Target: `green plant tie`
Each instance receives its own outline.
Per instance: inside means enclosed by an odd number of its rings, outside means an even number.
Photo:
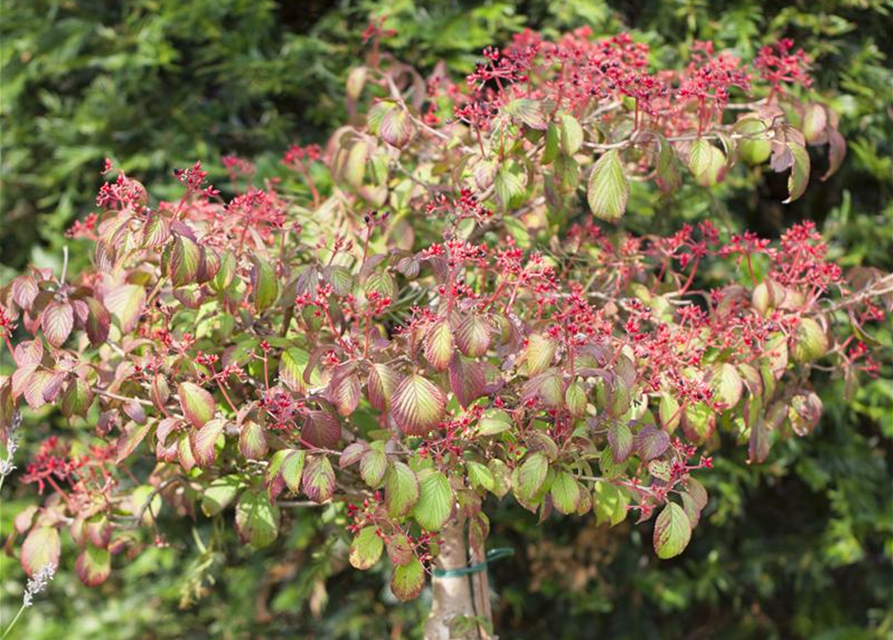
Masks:
[[[465,567],[453,569],[434,569],[432,573],[434,577],[440,578],[461,577],[484,571],[486,570],[487,564],[501,558],[514,555],[514,548],[496,548],[487,551],[485,560],[479,563]]]

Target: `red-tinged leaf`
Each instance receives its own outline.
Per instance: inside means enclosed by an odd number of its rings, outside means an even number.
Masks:
[[[239,449],[242,456],[249,460],[259,460],[265,457],[268,450],[267,440],[263,426],[252,420],[247,420],[241,426],[239,442]]]
[[[431,531],[439,531],[445,526],[453,512],[455,497],[448,479],[442,472],[429,469],[424,469],[418,473],[419,487],[419,496],[413,511],[413,517],[424,530]]]
[[[25,310],[30,310],[35,299],[40,292],[39,288],[34,278],[29,275],[22,275],[13,280],[11,289],[13,301],[21,308]]]
[[[269,308],[278,300],[279,294],[279,285],[275,270],[271,263],[256,256],[252,256],[252,261],[253,265],[251,273],[252,298],[255,308],[258,313],[262,313]]]
[[[107,310],[117,321],[123,334],[131,333],[136,327],[145,306],[146,298],[146,293],[142,285],[126,284],[112,289],[105,294],[103,302]]]
[[[827,113],[823,105],[816,103],[809,103],[804,108],[802,120],[802,132],[807,143],[812,144],[823,141],[826,137],[826,129],[828,122]]]
[[[691,523],[683,508],[676,503],[670,502],[664,508],[656,519],[653,539],[654,549],[660,559],[668,559],[679,555],[687,546],[691,537]]]
[[[425,574],[424,567],[414,554],[410,561],[404,565],[398,565],[395,570],[390,582],[390,587],[392,592],[400,601],[404,602],[412,600],[419,596],[423,589],[425,584]]]
[[[17,534],[22,534],[29,530],[33,523],[34,517],[38,512],[38,507],[35,505],[29,505],[17,514],[14,519],[14,527]]]
[[[412,137],[414,132],[414,125],[408,113],[402,108],[397,107],[390,109],[383,115],[379,129],[379,134],[383,140],[392,146],[399,148],[403,148],[408,144]]]
[[[85,523],[84,530],[90,542],[94,545],[101,548],[107,548],[111,540],[112,530],[111,524],[108,519],[104,514],[100,514],[87,519]]]
[[[393,565],[404,566],[411,562],[414,557],[414,549],[408,537],[402,533],[399,532],[389,535],[386,544],[388,556]]]
[[[540,334],[531,334],[528,340],[528,345],[524,357],[527,369],[527,375],[531,377],[546,370],[551,364],[557,349],[557,345],[554,340]]]
[[[829,166],[826,172],[821,179],[825,181],[838,171],[846,156],[847,148],[846,142],[843,136],[834,128],[828,128],[829,158]]]
[[[193,239],[179,234],[171,247],[168,265],[168,273],[174,287],[180,287],[197,282],[199,272],[203,258],[203,253],[201,248]]]
[[[46,337],[49,343],[57,348],[61,347],[70,335],[74,324],[74,313],[73,308],[69,303],[53,301],[44,309],[41,315],[41,326]]]
[[[404,378],[395,391],[392,400],[392,410],[394,419],[403,432],[408,435],[425,436],[429,431],[438,427],[443,416],[445,404],[445,398],[443,392],[434,384],[420,375],[413,373]]]
[[[593,214],[600,219],[611,222],[615,222],[623,216],[629,196],[629,183],[618,150],[610,150],[605,153],[595,162],[588,181],[587,196],[589,206]]]
[[[147,422],[141,425],[134,422],[130,422],[126,425],[124,433],[120,436],[116,442],[116,463],[120,463],[132,454],[153,427],[152,422]]]
[[[106,581],[110,574],[111,566],[111,555],[108,549],[104,548],[100,548],[92,545],[88,545],[79,555],[76,561],[75,566],[76,573],[83,584],[89,587],[95,587],[100,585]]]
[[[206,468],[212,465],[216,454],[216,443],[223,434],[226,424],[226,420],[222,419],[213,419],[205,423],[198,431],[194,431],[191,435],[192,447],[195,460],[199,467]]]
[[[86,304],[88,308],[88,315],[85,324],[85,329],[89,340],[92,345],[97,346],[103,344],[107,341],[111,318],[110,314],[106,307],[98,300],[92,297],[88,297],[83,300]]]
[[[388,411],[391,404],[391,400],[398,383],[398,374],[391,368],[383,364],[373,364],[370,368],[367,381],[367,394],[370,404],[379,411],[384,412]]]
[[[793,159],[791,170],[788,180],[789,197],[783,203],[789,203],[801,197],[805,191],[809,180],[811,166],[808,152],[804,146],[790,141],[787,145]]]
[[[170,224],[167,218],[160,213],[153,213],[149,217],[144,226],[141,240],[143,248],[155,248],[160,247],[166,243],[170,236]]]
[[[53,382],[57,380],[57,376],[54,372],[43,369],[36,369],[26,378],[24,389],[24,397],[29,407],[34,410],[38,409],[48,402],[46,398],[47,392]]]
[[[377,563],[383,553],[384,547],[384,543],[377,533],[377,526],[368,526],[361,529],[350,545],[349,554],[349,561],[352,566],[359,570],[367,570]]]
[[[692,477],[685,480],[685,485],[688,492],[692,499],[694,504],[699,511],[704,509],[708,502],[708,494],[705,488],[699,481]]]
[[[361,477],[371,488],[376,489],[380,487],[385,477],[385,474],[388,468],[388,462],[386,454],[382,451],[371,449],[362,458],[360,464],[360,473]]]
[[[708,440],[714,433],[716,424],[716,417],[712,408],[706,402],[696,402],[688,404],[682,414],[682,429],[687,439],[696,444],[702,444]]]
[[[402,518],[411,512],[419,497],[419,483],[416,474],[409,466],[402,462],[396,461],[391,464],[386,476],[385,493],[385,503],[389,516],[393,518]]]
[[[448,369],[451,390],[462,407],[466,408],[477,399],[484,395],[485,382],[485,374],[481,363],[467,359],[457,353],[453,356]]]
[[[142,404],[135,399],[131,399],[123,403],[122,408],[125,415],[138,424],[144,424],[146,421],[146,414]]]
[[[454,351],[454,342],[452,332],[448,321],[442,320],[433,324],[427,332],[425,344],[425,357],[434,368],[441,371],[448,367]]]
[[[308,456],[303,470],[302,485],[305,495],[313,501],[319,503],[324,503],[331,499],[335,490],[335,476],[333,467],[327,457],[323,455]]]
[[[179,433],[177,439],[177,460],[182,468],[187,473],[191,472],[196,465],[196,461],[194,456],[194,452],[189,435],[185,433]]]
[[[36,366],[40,364],[44,353],[44,349],[42,341],[38,339],[28,341],[24,341],[16,345],[14,352],[14,361],[18,367]]]
[[[670,446],[670,439],[669,434],[662,430],[649,425],[644,427],[636,436],[635,441],[636,451],[643,461],[649,461],[658,457],[664,453]]]
[[[159,374],[154,376],[150,385],[150,397],[155,406],[160,410],[166,405],[170,395],[170,388],[167,379],[162,375]]]
[[[14,402],[24,394],[32,375],[37,369],[37,365],[20,365],[13,373],[11,379],[11,397]]]
[[[457,328],[455,338],[456,344],[461,352],[469,357],[480,357],[486,354],[491,340],[491,328],[489,322],[477,315],[470,315],[463,320]]]
[[[521,392],[522,403],[535,398],[544,405],[551,408],[557,408],[561,407],[564,401],[564,384],[560,371],[553,368],[542,372],[528,380],[523,386]]]
[[[328,412],[319,410],[310,410],[307,413],[301,433],[303,440],[316,447],[330,449],[336,448],[341,438],[341,426],[337,418]]]
[[[280,521],[280,511],[269,499],[263,491],[245,491],[241,496],[237,505],[235,522],[237,532],[242,542],[257,548],[262,548],[268,546],[274,542],[278,536]]]
[[[32,577],[51,562],[58,569],[61,550],[61,540],[57,528],[45,527],[34,527],[24,540],[21,551],[21,565],[28,576]]]
[[[365,453],[369,451],[369,445],[365,442],[359,441],[350,444],[343,450],[339,458],[339,468],[344,469],[357,463],[362,459]]]
[[[614,461],[619,464],[625,462],[632,453],[634,441],[632,432],[627,424],[622,422],[614,423],[609,429],[608,434],[608,439],[611,449]]]
[[[328,399],[335,407],[340,415],[346,417],[350,416],[356,409],[359,403],[361,392],[360,382],[359,378],[354,372],[347,375],[339,375],[336,373],[333,377],[327,389],[327,395]]]
[[[216,410],[216,404],[211,394],[207,391],[195,384],[190,382],[179,383],[178,390],[179,402],[184,415],[195,427],[200,428],[214,417]]]
[[[823,405],[821,400],[818,395],[810,391],[811,392],[802,393],[795,395],[792,399],[788,415],[793,431],[799,436],[803,436],[807,435],[813,431],[818,423],[823,411]]]
[[[548,125],[548,120],[543,105],[542,101],[524,98],[519,98],[512,101],[505,105],[503,110],[515,120],[523,123],[532,129],[539,130],[546,130]]]

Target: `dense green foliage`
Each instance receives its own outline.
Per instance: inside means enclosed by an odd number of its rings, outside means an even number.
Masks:
[[[88,212],[107,155],[163,198],[171,170],[201,158],[210,169],[228,152],[256,159],[261,176],[285,175],[277,161],[290,142],[323,142],[333,126],[345,118],[344,79],[362,47],[360,34],[370,15],[388,14],[387,26],[399,32],[385,44],[399,58],[428,69],[443,59],[456,77],[472,68],[480,49],[526,26],[550,32],[587,25],[597,33],[626,26],[668,61],[682,57],[694,39],[711,38],[748,56],[765,40],[785,34],[816,55],[817,91],[833,88],[850,154],[842,171],[792,205],[783,205],[785,179],[756,169],[711,191],[685,190],[669,203],[634,185],[624,225],[635,230],[673,232],[684,221],[712,216],[731,227],[773,233],[800,217],[816,219],[845,267],[864,264],[890,270],[893,245],[893,178],[889,23],[893,9],[889,2],[863,0],[781,3],[687,1],[634,3],[610,2],[343,2],[330,10],[328,3],[227,0],[182,3],[165,0],[123,2],[42,0],[6,8],[2,26],[2,202],[0,206],[0,277],[4,280],[28,261],[57,265],[70,221]],[[506,638],[579,637],[585,632],[613,638],[881,638],[893,631],[889,567],[893,554],[893,504],[889,495],[893,397],[889,363],[882,378],[860,388],[853,403],[843,403],[842,381],[828,380],[821,391],[827,413],[813,439],[786,441],[762,465],[749,467],[731,448],[704,479],[713,498],[698,534],[685,556],[664,564],[651,557],[643,530],[595,530],[584,520],[550,520],[548,535],[514,507],[495,513],[491,546],[514,546],[517,556],[492,567],[491,574],[505,606],[495,614]],[[170,548],[150,550],[99,591],[87,591],[70,575],[61,575],[21,623],[14,637],[194,638],[303,637],[414,637],[427,604],[397,605],[387,593],[385,572],[357,575],[346,568],[346,541],[324,536],[313,513],[272,549],[250,555],[230,535],[185,523]],[[1,558],[3,617],[17,605],[22,584],[15,560]],[[2,532],[5,537],[24,487],[4,487]],[[48,435],[51,419],[34,419],[19,461],[29,456],[28,445]],[[890,330],[874,338],[890,346]],[[344,518],[335,506],[324,517]],[[213,181],[226,188],[221,168]]]

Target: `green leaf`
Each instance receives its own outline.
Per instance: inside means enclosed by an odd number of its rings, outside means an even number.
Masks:
[[[558,126],[554,123],[549,123],[545,137],[545,145],[541,161],[543,165],[551,164],[557,157],[559,152],[561,141],[561,134]]]
[[[626,519],[628,500],[627,495],[610,483],[601,481],[595,483],[593,498],[597,524],[610,523],[611,526],[615,526]]]
[[[257,313],[262,313],[276,302],[279,296],[279,284],[274,267],[267,261],[256,256],[252,256],[253,267],[251,273],[252,299]]]
[[[551,364],[557,349],[557,345],[555,341],[539,333],[534,333],[529,336],[528,343],[524,358],[526,363],[527,373],[528,376],[534,376],[548,368]]]
[[[100,585],[108,578],[111,568],[111,555],[108,549],[88,544],[79,555],[75,563],[75,569],[78,576],[84,585],[91,587],[95,587]]]
[[[109,313],[117,320],[122,333],[127,334],[134,330],[144,309],[146,300],[146,292],[142,286],[133,284],[124,284],[109,291],[104,295],[103,302]]]
[[[669,502],[656,519],[653,538],[654,549],[659,558],[668,559],[679,555],[687,546],[691,537],[691,522],[682,507],[676,503]]]
[[[350,546],[349,553],[349,562],[355,568],[361,570],[367,570],[377,563],[383,553],[384,547],[384,543],[377,533],[375,526],[368,526],[363,528],[353,540]]]
[[[520,174],[512,170],[513,165],[508,163],[504,163],[497,172],[494,184],[496,194],[499,201],[503,208],[510,208],[515,200],[521,197],[525,190],[525,185],[524,180]]]
[[[372,488],[378,488],[384,479],[388,466],[387,456],[384,452],[373,449],[367,452],[363,457],[360,463],[360,474],[365,483]]]
[[[503,410],[493,408],[487,410],[480,419],[478,423],[478,434],[484,436],[490,436],[499,434],[512,428],[513,423],[511,417]]]
[[[279,508],[273,505],[265,493],[251,490],[243,493],[236,508],[235,524],[239,536],[243,543],[247,543],[257,548],[262,548],[268,546],[274,542],[278,536],[280,520]]]
[[[469,481],[474,488],[483,488],[488,491],[493,491],[495,487],[495,480],[490,470],[484,465],[480,463],[472,461],[465,461]]]
[[[301,349],[293,347],[283,352],[280,358],[278,371],[280,381],[285,384],[288,388],[297,393],[305,394],[307,391],[307,386],[303,378],[303,374],[310,360],[309,353]]]
[[[722,151],[704,138],[700,138],[692,144],[689,155],[689,167],[698,185],[707,187],[713,186],[723,179],[726,168],[726,158]]]
[[[399,600],[405,602],[418,597],[425,585],[425,572],[423,566],[417,557],[413,556],[407,564],[396,567],[390,583],[391,590]]]
[[[584,134],[583,130],[577,119],[570,115],[566,114],[561,116],[560,139],[562,151],[568,156],[572,156],[577,153],[581,147],[583,142]]]
[[[421,527],[429,531],[439,531],[447,522],[452,514],[454,499],[453,491],[446,476],[441,472],[430,469],[425,469],[419,473],[419,497],[413,512],[414,517]]]
[[[201,507],[205,515],[210,517],[219,513],[228,507],[235,499],[239,491],[244,485],[242,477],[236,474],[231,474],[214,479],[203,492]]]
[[[606,151],[596,162],[590,174],[587,191],[588,204],[593,214],[600,219],[611,222],[619,220],[625,212],[629,195],[629,183],[617,149]]]
[[[812,318],[803,317],[792,338],[790,352],[794,360],[799,363],[807,363],[819,359],[824,356],[828,349],[829,343],[826,333],[818,322]]]
[[[544,485],[548,471],[548,461],[543,453],[537,452],[527,457],[524,463],[518,468],[517,475],[518,483],[515,488],[515,492],[522,500],[529,501],[533,499]]]
[[[419,498],[419,483],[415,473],[409,466],[402,462],[392,462],[386,475],[385,492],[385,503],[389,516],[393,518],[402,518],[412,510]]]
[[[576,512],[579,508],[582,496],[582,490],[580,485],[574,477],[569,473],[565,471],[561,471],[557,473],[550,490],[554,507],[562,514],[568,515]]]

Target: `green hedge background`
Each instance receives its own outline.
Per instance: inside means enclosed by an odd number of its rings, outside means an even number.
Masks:
[[[625,226],[634,230],[675,231],[683,221],[715,216],[729,226],[773,235],[802,217],[817,220],[845,267],[861,264],[893,269],[893,73],[890,68],[893,3],[888,0],[641,0],[416,1],[158,0],[35,0],[4,4],[0,18],[0,154],[0,283],[27,265],[58,266],[63,245],[69,224],[90,211],[105,156],[145,183],[156,198],[172,196],[171,170],[201,159],[218,185],[226,186],[219,157],[232,153],[255,159],[261,176],[279,175],[279,158],[291,142],[320,142],[347,117],[343,98],[345,74],[362,56],[361,32],[370,17],[385,14],[398,35],[387,40],[388,51],[427,70],[442,59],[457,78],[470,70],[484,45],[503,42],[524,26],[552,33],[587,25],[597,34],[629,29],[667,63],[683,57],[695,39],[712,39],[746,57],[779,36],[790,36],[816,57],[817,92],[831,92],[850,151],[843,169],[827,183],[819,183],[820,161],[804,199],[783,206],[784,178],[753,171],[735,175],[711,193],[686,189],[669,204],[634,192]],[[649,528],[596,529],[590,521],[553,518],[543,527],[519,507],[502,506],[493,516],[493,545],[514,547],[517,555],[492,567],[491,576],[499,596],[497,627],[505,638],[766,639],[852,640],[889,638],[893,630],[893,507],[890,464],[893,441],[893,372],[886,362],[882,378],[865,383],[852,403],[844,403],[841,380],[820,383],[827,414],[814,436],[778,446],[764,465],[747,466],[743,452],[725,448],[715,471],[703,477],[713,499],[688,551],[675,561],[659,562],[649,553]],[[272,550],[249,554],[229,531],[214,533],[211,521],[179,522],[166,549],[150,549],[97,590],[87,590],[66,569],[10,636],[32,640],[81,639],[418,638],[427,602],[400,606],[388,595],[384,571],[359,574],[347,566],[345,541],[327,534],[325,525],[342,517],[335,507],[298,515],[293,528]],[[0,559],[0,613],[7,622],[20,601],[24,578],[14,557]],[[0,534],[9,534],[13,514],[34,495],[13,479],[3,488]],[[59,427],[52,415],[31,416],[19,466],[35,443]],[[889,347],[890,329],[875,337]]]

